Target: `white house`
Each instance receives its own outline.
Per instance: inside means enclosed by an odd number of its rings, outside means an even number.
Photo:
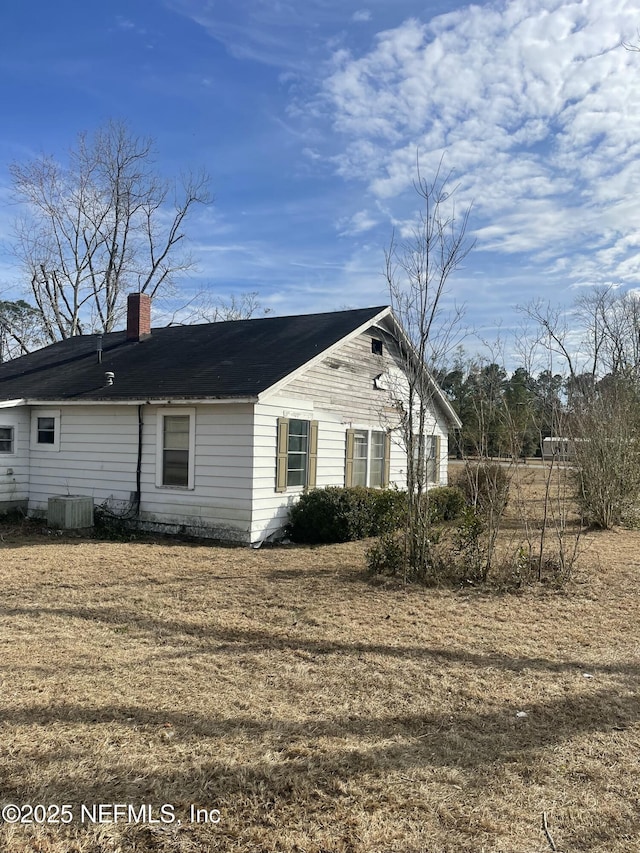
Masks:
[[[150,300],[143,293],[129,296],[127,331],[75,337],[0,365],[0,512],[19,506],[33,515],[44,514],[51,496],[84,495],[149,528],[188,532],[245,543],[257,543],[278,533],[286,522],[289,507],[305,489],[333,485],[403,486],[406,482],[406,457],[398,434],[397,389],[403,378],[398,342],[404,336],[388,306],[303,316],[277,317],[150,329]],[[447,483],[447,431],[461,425],[446,398],[434,382],[427,440],[430,451],[429,478],[432,483]]]

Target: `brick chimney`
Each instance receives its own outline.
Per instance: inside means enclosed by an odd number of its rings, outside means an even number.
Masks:
[[[151,332],[151,298],[146,293],[135,293],[128,294],[127,305],[127,322],[126,339],[129,341],[140,341],[150,336]]]

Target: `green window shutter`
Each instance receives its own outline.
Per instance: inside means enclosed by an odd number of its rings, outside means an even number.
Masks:
[[[389,486],[390,480],[390,462],[391,440],[390,432],[386,432],[384,439],[384,457],[383,468],[382,487],[385,488]]]
[[[282,492],[286,491],[287,485],[288,452],[289,426],[289,418],[278,418],[277,425],[277,454],[276,477],[276,492]]]
[[[441,454],[441,436],[435,436],[435,458],[434,462],[435,476],[435,483],[438,484],[440,483],[440,464]]]
[[[309,428],[309,456],[308,479],[307,485],[309,489],[314,489],[316,486],[317,472],[317,456],[318,434],[318,421],[310,421]]]
[[[348,429],[346,432],[346,448],[345,471],[345,487],[351,487],[353,483],[353,464],[354,456],[355,436],[356,430],[352,429]]]

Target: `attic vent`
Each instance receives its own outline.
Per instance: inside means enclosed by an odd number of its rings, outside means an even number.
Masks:
[[[373,354],[378,355],[383,355],[383,344],[382,340],[372,338],[371,343],[371,350]]]

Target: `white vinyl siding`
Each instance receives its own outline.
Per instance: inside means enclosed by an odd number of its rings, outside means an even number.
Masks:
[[[26,508],[28,499],[29,475],[30,412],[25,406],[7,409],[0,409],[0,433],[6,440],[8,433],[3,430],[11,430],[11,452],[0,452],[0,513],[16,507]]]
[[[274,460],[277,456],[278,430],[274,427],[274,423],[292,418],[317,422],[317,448],[314,485],[317,489],[332,486],[345,486],[345,425],[343,419],[335,414],[312,408],[308,400],[274,396],[272,401],[256,404],[254,427],[255,451],[253,505],[251,531],[252,541],[259,541],[282,530],[287,521],[289,509],[302,492],[302,488],[279,491],[274,491]],[[392,472],[400,482],[406,458],[400,446],[391,441],[389,445]]]
[[[390,430],[390,459],[387,485],[406,486],[406,452],[399,425],[397,401],[406,391],[407,384],[402,369],[402,362],[392,341],[385,336],[382,355],[372,352],[372,338],[381,337],[377,331],[363,333],[338,349],[307,370],[298,374],[279,391],[269,402],[282,398],[312,407],[322,432],[328,419],[341,421],[347,428],[366,429],[369,433]],[[437,482],[446,483],[447,471],[447,423],[444,413],[434,405],[426,423],[426,432],[440,438],[440,449]],[[379,473],[379,462],[375,463],[370,447],[368,459],[368,483],[376,483]],[[345,484],[345,446],[343,432],[341,476],[332,480],[325,485]],[[321,450],[319,446],[318,469],[318,485],[322,485],[321,471],[327,462],[321,459]]]
[[[65,407],[60,414],[59,451],[51,454],[49,447],[34,442],[33,430],[37,428],[37,417],[49,417],[43,410],[33,409],[31,414],[32,438],[30,457],[30,493],[29,508],[36,512],[46,512],[48,497],[71,494],[90,495],[97,504],[107,500],[123,502],[129,500],[136,487],[137,438],[138,433],[137,410],[135,406],[74,406]]]
[[[252,406],[248,404],[203,405],[189,408],[173,404],[169,414],[178,416],[194,412],[194,465],[193,488],[158,488],[156,483],[159,407],[147,404],[142,407],[143,427],[140,520],[155,529],[172,531],[179,530],[241,542],[248,542],[251,517],[253,454]],[[73,405],[62,408],[62,428],[59,454],[54,454],[41,450],[31,451],[31,490],[29,508],[39,514],[46,512],[48,498],[60,494],[91,495],[96,505],[106,501],[117,510],[129,506],[136,489],[138,430],[138,407],[113,404],[92,406]]]
[[[398,421],[397,413],[388,392],[376,388],[375,379],[389,366],[398,367],[392,348],[385,346],[383,356],[372,353],[372,336],[365,333],[344,344],[341,348],[289,382],[281,390],[278,395],[312,401],[316,411],[330,413],[340,416],[344,421],[381,427],[381,418]]]
[[[253,440],[252,407],[247,404],[205,404],[194,407],[193,472],[193,487],[188,489],[176,487],[150,488],[148,484],[155,483],[157,468],[156,450],[160,420],[157,408],[152,407],[150,412],[145,411],[145,430],[142,463],[142,483],[141,520],[149,525],[182,530],[191,533],[240,542],[248,542],[251,518],[251,503],[253,460]],[[175,416],[186,413],[189,409],[175,405],[168,414]]]
[[[310,432],[316,430],[317,454],[310,458],[309,475],[315,485],[323,485],[320,480],[326,459],[330,459],[330,464],[336,464],[335,453],[344,454],[344,444],[343,429],[336,425],[337,439],[328,453],[326,444],[329,432],[326,424],[319,424],[315,429],[315,414],[305,401],[279,400],[277,404],[256,404],[254,410],[253,436],[254,446],[251,541],[258,541],[281,529],[287,522],[289,507],[303,491],[303,487],[286,487],[286,466],[288,462],[288,437],[283,447],[284,435],[288,433],[288,424],[292,419],[310,422]],[[336,471],[341,472],[343,461],[337,465]],[[276,468],[274,489],[274,465]],[[283,456],[283,448],[287,451]]]

